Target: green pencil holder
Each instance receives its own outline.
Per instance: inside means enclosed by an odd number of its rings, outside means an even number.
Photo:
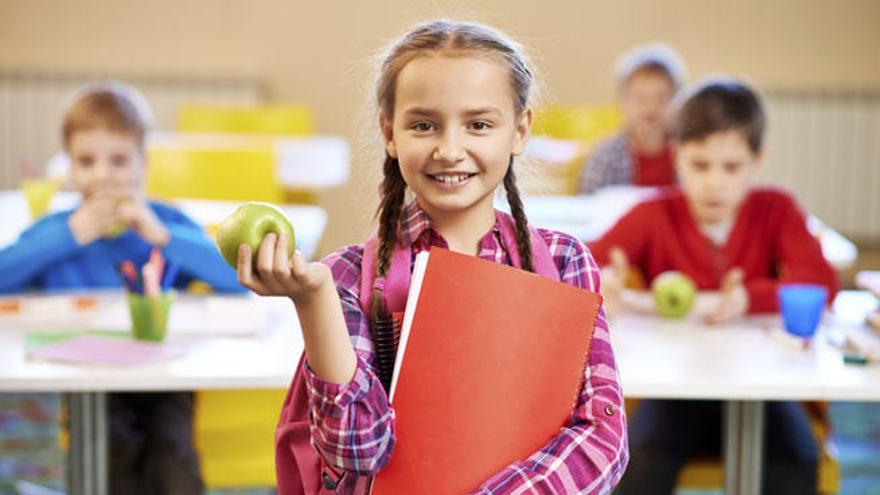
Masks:
[[[170,308],[174,298],[174,291],[166,291],[156,298],[151,298],[131,292],[127,292],[127,300],[132,323],[132,332],[135,339],[156,342],[160,342],[165,339]]]

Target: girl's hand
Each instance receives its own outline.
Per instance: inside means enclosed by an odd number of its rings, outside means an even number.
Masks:
[[[118,198],[114,193],[107,191],[98,191],[91,195],[81,203],[67,221],[75,240],[80,245],[88,244],[107,235],[119,221],[115,209]]]
[[[252,260],[252,255],[249,245],[243,244],[239,247],[238,266],[238,281],[244,286],[263,296],[288,296],[296,303],[306,302],[321,289],[333,284],[332,274],[328,266],[319,262],[307,262],[299,250],[289,259],[287,255],[288,238],[284,235],[278,237],[273,232],[265,236],[258,250],[255,264]]]
[[[120,200],[116,206],[116,213],[120,221],[130,228],[146,241],[152,245],[162,247],[166,246],[170,239],[170,234],[168,230],[156,216],[144,198],[137,198],[128,198]]]
[[[720,294],[720,299],[714,309],[709,311],[705,317],[706,322],[710,324],[717,324],[729,321],[746,315],[748,308],[748,294],[743,284],[744,274],[740,268],[733,268],[726,273],[722,280]]]

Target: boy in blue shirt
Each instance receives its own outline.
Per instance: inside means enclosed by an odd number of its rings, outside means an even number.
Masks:
[[[0,293],[27,291],[122,287],[118,264],[130,259],[139,267],[146,262],[152,249],[158,246],[166,259],[181,269],[174,287],[184,288],[193,280],[205,281],[219,292],[244,291],[237,281],[237,273],[223,262],[215,245],[197,224],[172,206],[146,200],[143,194],[145,162],[145,138],[149,125],[149,111],[144,99],[135,89],[120,83],[103,83],[84,88],[65,113],[62,129],[64,147],[70,158],[72,185],[82,196],[82,201],[75,209],[47,215],[22,233],[18,241],[0,251]],[[108,399],[110,430],[110,493],[138,494],[200,493],[204,490],[196,452],[192,444],[192,393],[112,393]]]

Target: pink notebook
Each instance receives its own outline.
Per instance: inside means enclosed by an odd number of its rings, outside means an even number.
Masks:
[[[183,348],[166,344],[143,342],[122,338],[84,335],[41,346],[29,351],[32,356],[48,359],[88,364],[112,366],[140,366],[168,360],[183,353]]]

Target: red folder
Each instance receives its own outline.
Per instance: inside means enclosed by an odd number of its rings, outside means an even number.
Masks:
[[[472,490],[514,461],[523,460],[546,444],[568,422],[580,390],[596,314],[601,298],[598,294],[503,265],[436,248],[417,257],[406,310],[391,395],[396,415],[396,440],[388,466],[375,477],[372,494],[463,494]]]

